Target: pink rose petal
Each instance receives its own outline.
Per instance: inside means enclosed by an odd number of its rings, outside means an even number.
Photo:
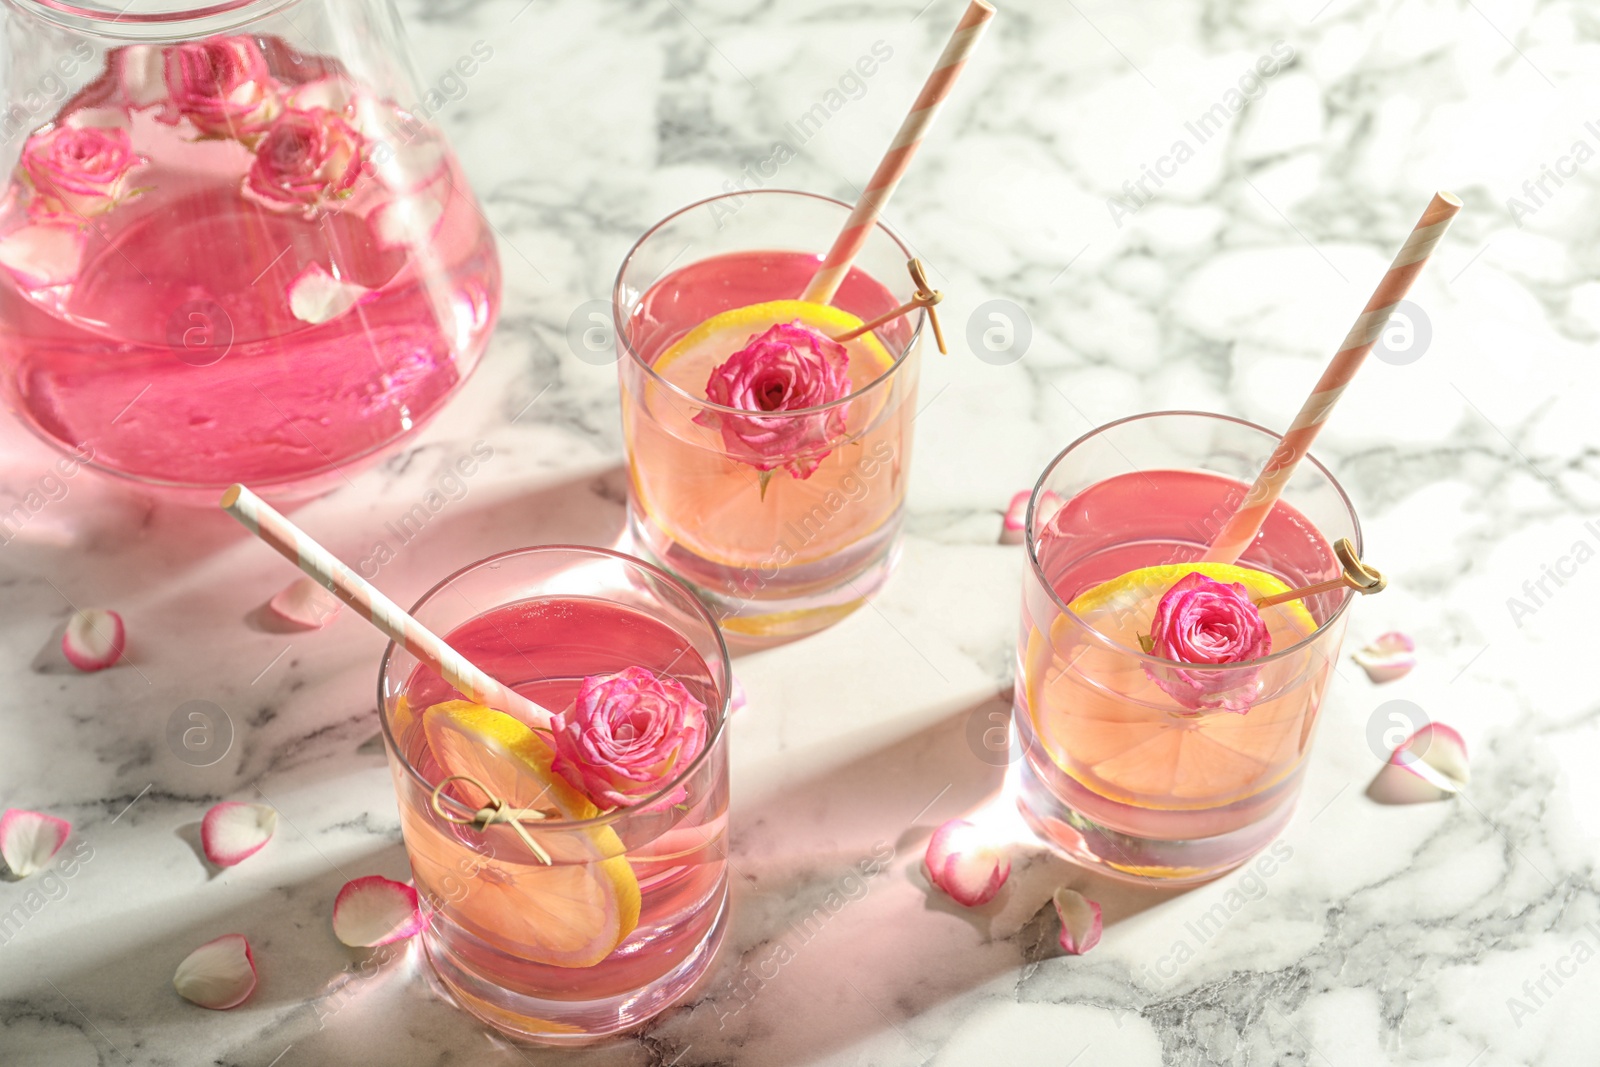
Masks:
[[[337,76],[330,76],[303,83],[295,87],[286,97],[285,106],[292,110],[308,111],[319,108],[337,113],[344,113],[357,99],[357,88],[347,79]]]
[[[1446,799],[1460,792],[1471,781],[1465,742],[1457,731],[1440,723],[1429,723],[1405,740],[1394,752],[1368,788],[1368,796],[1381,803],[1392,804],[1422,803]]]
[[[436,231],[444,211],[443,203],[426,191],[411,195],[401,195],[378,206],[369,217],[369,224],[379,246],[387,249],[407,247],[426,244]]]
[[[310,577],[301,577],[272,597],[267,606],[273,613],[285,621],[309,630],[321,629],[337,616],[343,603],[319,583]]]
[[[73,112],[63,120],[66,125],[78,128],[119,129],[131,129],[131,121],[127,112],[121,107],[105,107],[103,108],[83,108]]]
[[[353,947],[377,947],[414,936],[426,926],[415,888],[374,874],[347,882],[337,896],[333,910],[332,923],[335,934],[343,944]]]
[[[1065,502],[1059,495],[1049,490],[1045,490],[1040,496],[1036,511],[1038,529],[1043,530],[1049,526],[1063,506]]]
[[[266,805],[237,802],[222,802],[212,807],[202,820],[201,831],[202,847],[207,859],[217,867],[231,867],[257,853],[272,837],[278,817],[276,810]]]
[[[214,1010],[223,1010],[235,1007],[247,999],[256,988],[257,976],[249,943],[243,935],[228,934],[210,941],[191,952],[179,965],[173,979],[174,987],[181,996],[197,1005]]]
[[[1398,679],[1409,673],[1416,666],[1415,643],[1408,635],[1395,631],[1381,635],[1368,645],[1352,654],[1352,659],[1363,668],[1372,682],[1380,684]]]
[[[1000,544],[1018,544],[1024,542],[1027,508],[1032,496],[1032,490],[1023,490],[1014,494],[1004,516]]]
[[[1053,894],[1053,902],[1061,924],[1059,943],[1064,951],[1072,955],[1080,955],[1091,950],[1099,943],[1102,933],[1102,912],[1099,904],[1084,897],[1073,889],[1062,887]]]
[[[748,702],[746,691],[738,679],[734,677],[732,681],[732,685],[729,702],[729,711],[730,715],[739,711],[746,707]]]
[[[438,133],[418,119],[394,106],[362,94],[354,100],[352,123],[369,142],[365,172],[376,177],[385,187],[398,192],[417,190],[431,185],[446,174],[449,162],[448,148]]]
[[[334,277],[319,263],[312,263],[303,270],[289,284],[286,295],[292,312],[297,319],[312,324],[323,324],[343,314],[371,293],[369,289]]]
[[[68,623],[62,638],[62,651],[69,662],[79,670],[90,672],[109,668],[121,657],[125,646],[125,627],[121,617],[115,610],[87,609],[75,613]]]
[[[118,71],[123,96],[129,105],[136,108],[146,107],[166,99],[167,91],[165,82],[163,53],[159,45],[126,45],[115,51],[115,67]]]
[[[937,829],[930,840],[925,855],[925,867],[931,882],[962,906],[974,907],[986,904],[994,898],[1010,874],[1010,861],[1004,851],[987,844],[973,825],[963,820],[949,820]]]
[[[25,289],[38,290],[68,284],[76,280],[80,271],[87,240],[86,234],[74,224],[41,223],[21,227],[0,240],[0,266],[10,272]]]
[[[14,877],[23,878],[42,870],[63,845],[71,829],[70,823],[65,820],[33,811],[7,809],[0,818],[0,857]]]

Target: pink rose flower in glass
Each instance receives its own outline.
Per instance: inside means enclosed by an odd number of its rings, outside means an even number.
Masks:
[[[796,478],[808,479],[831,451],[830,445],[845,432],[845,415],[840,407],[811,411],[849,396],[848,351],[845,346],[797,322],[776,325],[755,337],[712,371],[705,390],[708,401],[754,413],[747,416],[706,410],[695,417],[697,424],[721,430],[724,445],[731,454],[765,472],[783,466]]]
[[[1271,635],[1246,587],[1237,583],[1221,583],[1195,571],[1174,584],[1159,601],[1151,626],[1151,652],[1156,656],[1181,663],[1210,666],[1241,664],[1267,656],[1271,650]],[[1146,674],[1181,705],[1192,710],[1220,708],[1239,713],[1247,712],[1255,697],[1259,668],[1189,671],[1170,666],[1146,664]]]
[[[646,668],[629,667],[616,674],[585,678],[573,708],[552,717],[554,770],[601,807],[626,807],[658,792],[705,748],[708,729],[704,705],[674,678],[658,676]],[[660,803],[676,803],[684,797],[681,790]]]

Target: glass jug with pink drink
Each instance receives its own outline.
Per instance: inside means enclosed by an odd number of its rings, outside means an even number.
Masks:
[[[5,0],[5,103],[0,124],[0,367],[10,408],[40,437],[95,467],[178,497],[210,500],[219,487],[240,480],[281,499],[317,492],[415,432],[463,382],[482,354],[498,311],[500,274],[492,237],[455,159],[432,119],[438,96],[417,93],[393,8],[377,0],[314,0],[289,6],[245,0],[206,6],[175,0],[125,11],[122,4]],[[493,60],[493,47],[480,41],[456,66],[463,74]]]

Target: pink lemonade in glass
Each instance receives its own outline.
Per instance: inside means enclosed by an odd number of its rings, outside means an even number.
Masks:
[[[727,751],[722,731],[728,676],[716,628],[688,592],[655,569],[603,550],[547,547],[493,557],[452,577],[426,596],[413,613],[479,666],[553,713],[571,708],[584,678],[639,666],[675,679],[705,706],[711,733],[704,754],[654,799],[577,821],[550,810],[546,820],[523,823],[551,861],[546,864],[509,825],[474,828],[460,823],[477,807],[470,789],[444,779],[465,773],[505,791],[507,803],[530,803],[494,782],[508,772],[492,733],[476,751],[440,747],[428,717],[452,713],[462,698],[431,670],[391,645],[380,683],[404,837],[417,889],[433,914],[423,940],[436,974],[462,1007],[507,1033],[551,1044],[581,1043],[641,1024],[678,1000],[706,970],[723,934],[727,893]]]
[[[1273,435],[1244,423],[1195,413],[1165,413],[1116,422],[1075,443],[1050,466],[1034,495],[1028,527],[1029,560],[1018,654],[1015,719],[1022,751],[1020,807],[1037,832],[1072,857],[1114,875],[1175,884],[1212,878],[1249,858],[1283,828],[1295,807],[1323,696],[1343,631],[1347,590],[1258,609],[1272,644],[1267,655],[1239,663],[1200,667],[1173,662],[1146,651],[1158,603],[1188,573],[1243,586],[1251,600],[1337,576],[1342,569],[1329,541],[1348,536],[1359,545],[1359,531],[1342,491],[1314,460],[1304,464],[1237,565],[1201,563],[1207,544],[1247,491],[1254,468],[1274,444]],[[1205,699],[1195,699],[1173,680],[1203,682]]]
[[[650,555],[697,588],[731,632],[757,637],[802,634],[826,625],[857,607],[888,576],[902,526],[922,312],[900,317],[842,345],[847,359],[836,403],[751,419],[709,399],[709,383],[721,364],[777,324],[799,324],[831,339],[901,305],[913,292],[903,247],[884,230],[875,235],[829,306],[797,299],[821,263],[816,248],[824,245],[848,208],[823,198],[776,192],[697,204],[662,223],[635,246],[619,277],[616,306],[622,360],[623,418],[630,473],[630,523],[634,537]],[[754,453],[724,431],[725,421],[771,429],[781,443],[770,453]],[[700,258],[659,265],[689,241]],[[816,432],[788,434],[804,419]]]
[[[434,414],[477,363],[497,314],[500,279],[494,243],[453,156],[435,128],[343,74],[339,60],[298,53],[276,37],[228,37],[206,42],[244,57],[232,75],[260,93],[261,107],[221,130],[198,116],[194,69],[179,66],[174,46],[139,45],[110,50],[105,71],[25,140],[0,213],[0,357],[12,408],[46,441],[91,455],[91,465],[188,498],[210,500],[215,487],[239,480],[280,498],[319,491],[361,460],[375,458]],[[132,167],[91,199],[55,197],[50,148],[81,127],[95,127],[105,152],[124,144]]]

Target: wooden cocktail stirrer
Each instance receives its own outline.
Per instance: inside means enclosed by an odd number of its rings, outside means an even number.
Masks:
[[[861,336],[892,320],[908,314],[918,308],[926,308],[939,351],[943,354],[948,354],[944,336],[934,306],[943,299],[943,293],[929,287],[922,265],[918,259],[908,260],[908,266],[915,288],[913,298],[897,308],[883,314],[850,331],[832,338],[836,342],[843,343]]]
[[[1370,595],[1381,591],[1387,586],[1387,580],[1381,573],[1360,560],[1351,541],[1343,537],[1334,543],[1335,553],[1345,569],[1339,577],[1304,587],[1257,599],[1254,603],[1259,608],[1269,607],[1345,587],[1363,595]]]

